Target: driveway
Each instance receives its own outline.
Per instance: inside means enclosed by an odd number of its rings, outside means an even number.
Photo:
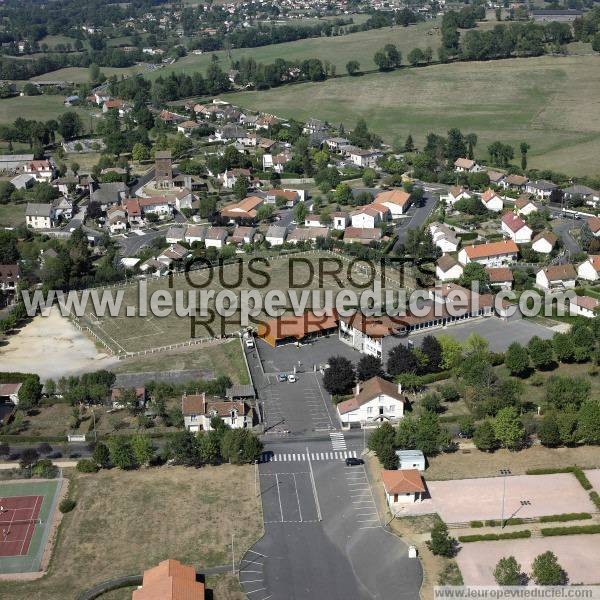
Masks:
[[[570,230],[578,228],[580,229],[583,224],[582,220],[567,219],[561,218],[552,221],[552,229],[560,238],[567,253],[574,254],[581,252],[581,248],[573,236],[571,235]]]
[[[409,230],[414,229],[419,229],[429,217],[438,203],[438,196],[425,190],[424,195],[424,202],[422,206],[418,207],[411,207],[408,212],[406,217],[401,220],[397,227],[397,234],[398,238],[395,246],[395,250],[404,243]]]

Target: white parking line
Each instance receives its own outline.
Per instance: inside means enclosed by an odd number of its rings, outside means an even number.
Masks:
[[[281,518],[281,522],[283,522],[283,514],[281,497],[279,487],[278,474],[276,474],[276,483],[278,495],[280,510]]]
[[[301,509],[299,496],[298,491],[295,473],[293,476],[294,481],[295,491],[296,493],[298,506],[300,519],[301,523],[303,521]]]

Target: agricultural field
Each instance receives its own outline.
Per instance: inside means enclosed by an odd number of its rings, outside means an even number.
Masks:
[[[26,204],[17,204],[12,203],[8,204],[0,204],[0,227],[15,227],[25,223],[25,212]]]
[[[224,465],[199,469],[179,467],[152,468],[131,472],[115,469],[91,475],[73,474],[70,494],[78,502],[75,511],[64,515],[48,574],[35,581],[0,582],[0,596],[14,600],[62,600],[75,597],[83,591],[102,581],[125,575],[137,574],[167,558],[174,558],[199,567],[208,567],[227,564],[231,561],[231,534],[235,531],[236,558],[240,557],[262,533],[262,520],[259,502],[254,494],[254,466]],[[237,597],[215,594],[215,599]],[[113,598],[127,597],[116,593]]]
[[[67,81],[75,83],[84,83],[89,82],[89,69],[82,67],[68,67],[40,75],[31,79],[33,81]],[[99,68],[106,77],[116,75],[117,77],[133,75],[145,71],[144,67],[140,65],[133,65],[135,66],[122,68],[104,67]]]
[[[25,119],[38,120],[44,121],[55,118],[62,114],[68,110],[73,110],[79,113],[83,120],[85,127],[89,122],[89,113],[83,109],[77,108],[73,108],[67,109],[64,105],[64,96],[60,95],[42,95],[38,96],[32,96],[16,97],[0,100],[0,124],[12,124],[18,116]]]
[[[302,263],[300,257],[295,257],[292,280],[289,273],[290,263],[286,258],[270,258],[268,266],[256,263],[253,268],[264,272],[266,276],[251,273],[246,265],[230,264],[220,268],[193,271],[189,274],[190,286],[184,274],[176,274],[173,279],[173,288],[169,290],[167,277],[147,280],[147,293],[141,292],[137,282],[118,287],[124,293],[118,316],[105,315],[97,317],[91,301],[87,305],[87,312],[81,323],[88,327],[118,353],[136,352],[185,342],[192,338],[212,338],[241,331],[239,306],[248,300],[240,299],[240,292],[244,290],[255,290],[263,297],[271,290],[288,291],[292,285],[308,282],[302,289],[339,291],[343,289],[361,290],[356,286],[367,284],[372,279],[364,273],[354,269],[352,275],[356,285],[349,281],[345,265],[340,277],[343,287],[338,285],[333,276],[325,276],[321,284],[318,275],[318,258],[328,261],[324,268],[332,271],[336,264],[331,256],[326,254],[319,255],[313,254],[308,256],[309,264]],[[191,316],[178,316],[173,309],[167,317],[152,316],[148,303],[147,316],[139,316],[140,296],[150,299],[157,291],[170,292],[175,301],[178,293],[183,295],[182,308],[188,307],[188,291],[196,289],[196,305],[206,309],[206,316],[200,314],[197,318],[196,334],[192,336]],[[204,289],[217,294],[226,288],[238,298],[238,308],[230,317],[224,318],[214,312],[215,302],[214,297],[204,303],[200,292]],[[136,310],[135,316],[126,316],[131,312],[133,306]],[[311,297],[307,305],[311,307]],[[111,288],[114,297],[115,288]]]
[[[300,119],[315,117],[352,127],[359,117],[366,118],[370,128],[390,143],[395,138],[404,139],[409,132],[421,146],[428,132],[445,133],[450,127],[458,127],[464,132],[475,132],[479,137],[475,155],[486,159],[486,146],[497,140],[517,146],[523,141],[530,143],[529,167],[553,169],[573,175],[600,175],[600,164],[596,158],[600,150],[600,106],[595,100],[600,92],[600,80],[588,77],[600,64],[599,56],[544,57],[439,65],[417,68],[406,68],[390,73],[375,73],[357,77],[342,77],[319,83],[303,83],[258,92],[252,91],[226,95],[229,101],[243,107]]]

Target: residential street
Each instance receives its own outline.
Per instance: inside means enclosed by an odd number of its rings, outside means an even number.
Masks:
[[[580,229],[583,225],[583,221],[579,220],[564,218],[560,218],[553,221],[552,226],[553,230],[560,238],[567,253],[574,254],[581,252],[581,248],[569,231],[576,228]]]

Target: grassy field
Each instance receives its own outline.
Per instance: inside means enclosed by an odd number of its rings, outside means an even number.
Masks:
[[[89,82],[89,69],[81,67],[67,67],[32,78],[32,81],[40,80],[44,81],[53,80],[67,81],[75,83],[84,83]],[[135,65],[131,67],[123,68],[101,67],[101,71],[107,78],[115,74],[118,78],[122,75],[126,76],[142,72],[145,68]]]
[[[190,280],[198,289],[200,285],[216,295],[226,287],[235,294],[238,301],[238,310],[225,319],[214,312],[215,298],[203,300],[200,289],[196,290],[195,306],[207,309],[206,316],[198,315],[195,335],[192,336],[190,316],[178,316],[174,310],[167,316],[160,318],[152,315],[149,309],[146,317],[139,316],[140,294],[137,282],[123,286],[123,299],[118,317],[104,316],[96,319],[92,302],[88,303],[88,312],[82,321],[118,352],[132,352],[184,342],[192,338],[218,337],[224,333],[241,331],[239,305],[249,300],[240,299],[240,292],[244,290],[256,290],[263,297],[270,290],[287,291],[294,283],[299,284],[308,281],[310,276],[309,269],[313,268],[313,276],[305,288],[313,290],[321,289],[335,292],[344,289],[360,290],[347,279],[347,274],[342,272],[339,276],[344,287],[340,287],[333,276],[325,276],[321,286],[318,275],[318,258],[329,259],[326,268],[331,270],[335,264],[330,256],[325,253],[321,255],[309,255],[310,265],[299,262],[291,263],[286,259],[272,258],[268,268],[263,265],[254,265],[254,269],[260,269],[270,280],[259,274],[252,274],[246,265],[229,264],[224,267],[221,277],[221,268],[213,269],[212,278],[208,269],[189,273]],[[184,274],[174,276],[171,297],[175,298],[177,293],[183,292],[183,308],[188,306],[187,292],[192,289]],[[168,278],[148,279],[146,296],[150,299],[159,290],[168,291]],[[354,271],[353,276],[357,284],[369,282],[369,276]],[[126,316],[127,306],[136,307],[136,316]],[[288,271],[293,268],[293,280]]]
[[[64,516],[48,574],[40,580],[28,582],[0,582],[0,597],[16,600],[66,600],[102,581],[123,575],[139,573],[167,558],[174,558],[188,564],[205,567],[226,564],[231,560],[230,550],[231,536],[235,532],[236,561],[262,533],[262,520],[259,504],[254,492],[254,467],[224,466],[198,469],[170,467],[127,472],[117,470],[105,471],[90,476],[74,475],[72,496],[79,502],[74,511]],[[114,599],[126,597],[115,593]],[[229,596],[215,596],[215,600]]]
[[[60,95],[42,95],[38,96],[29,96],[9,98],[0,100],[0,124],[12,124],[18,116],[25,119],[40,120],[44,121],[55,118],[67,111],[71,110],[79,113],[83,120],[84,126],[89,125],[89,113],[83,109],[77,108],[66,108],[64,105],[64,96]]]
[[[25,223],[25,212],[26,204],[14,204],[0,204],[0,227],[14,227]]]
[[[450,127],[459,127],[465,132],[476,132],[480,139],[475,154],[485,157],[488,144],[498,140],[518,146],[521,141],[530,142],[529,167],[551,168],[574,175],[600,175],[600,165],[596,157],[600,151],[600,105],[595,100],[600,92],[600,80],[589,75],[600,67],[599,56],[546,57],[441,65],[354,77],[342,77],[322,83],[306,83],[257,92],[243,92],[228,95],[227,100],[244,107],[301,119],[315,117],[352,127],[359,117],[364,117],[371,128],[389,142],[396,137],[403,139],[410,132],[420,145],[428,132],[445,133]]]
[[[218,343],[205,346],[194,346],[177,351],[153,354],[137,358],[126,359],[118,362],[111,370],[116,373],[167,371],[190,370],[212,370],[217,375],[223,374],[228,376],[234,383],[247,384],[249,379],[239,340],[234,339],[223,343]]]

